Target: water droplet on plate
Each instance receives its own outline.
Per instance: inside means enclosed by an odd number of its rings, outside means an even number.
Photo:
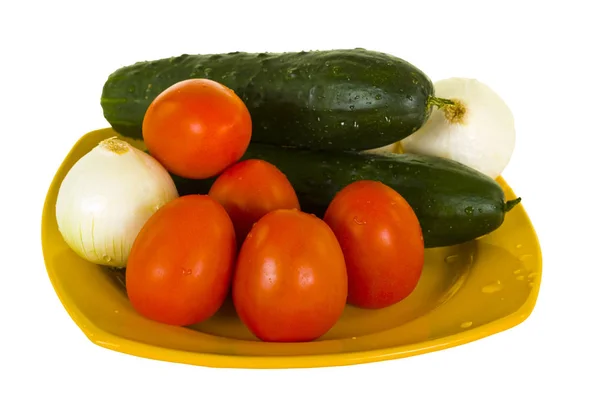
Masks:
[[[537,272],[533,272],[528,275],[528,279],[532,279],[536,277],[537,277],[538,273]]]
[[[458,261],[459,257],[459,255],[457,254],[452,254],[454,255],[450,255],[446,257],[445,258],[445,262],[448,264],[452,264]]]
[[[516,269],[518,270],[514,270],[513,273],[513,274],[517,275],[521,273],[521,269]]]
[[[521,244],[517,244],[516,247],[518,249],[522,248],[524,246]]]
[[[524,280],[525,277],[522,275],[520,275],[515,278],[520,281]]]
[[[520,261],[524,261],[528,259],[533,257],[533,255],[529,254],[524,254],[519,257],[519,258]]]
[[[495,282],[487,285],[480,290],[484,293],[490,294],[495,293],[503,289],[503,285],[502,284],[499,280]]]
[[[472,326],[472,322],[471,321],[467,321],[462,323],[461,322],[460,327],[464,329],[467,328],[471,327]]]

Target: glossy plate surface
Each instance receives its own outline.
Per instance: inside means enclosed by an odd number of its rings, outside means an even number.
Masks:
[[[48,191],[42,219],[42,245],[48,275],[61,302],[74,321],[93,343],[117,351],[153,359],[215,367],[268,368],[311,367],[354,364],[406,357],[464,344],[508,329],[524,321],[534,308],[541,280],[541,251],[533,227],[521,203],[507,214],[505,222],[498,230],[478,240],[457,246],[426,250],[426,266],[417,288],[408,298],[396,305],[382,310],[364,310],[348,306],[339,322],[323,337],[310,343],[263,343],[253,337],[236,316],[231,301],[226,302],[217,315],[203,323],[187,328],[167,326],[146,319],[137,314],[128,301],[124,286],[124,274],[84,261],[68,248],[58,231],[55,216],[55,203],[60,183],[72,165],[102,140],[117,135],[110,128],[88,133],[77,142],[60,167]],[[515,197],[509,186],[499,178],[509,200]]]

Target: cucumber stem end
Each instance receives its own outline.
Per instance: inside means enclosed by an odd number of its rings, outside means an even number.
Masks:
[[[430,96],[427,101],[427,104],[428,108],[434,106],[438,107],[439,109],[443,109],[448,106],[450,105],[454,105],[454,101],[449,99],[440,98],[432,96]]]
[[[504,206],[504,211],[507,212],[508,212],[521,202],[521,197],[518,197],[518,198],[511,200],[507,201]]]

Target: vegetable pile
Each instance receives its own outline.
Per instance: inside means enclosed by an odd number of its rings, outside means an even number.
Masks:
[[[511,158],[515,140],[513,116],[504,102],[489,87],[473,79],[454,78],[433,84],[423,72],[402,59],[382,53],[358,49],[289,53],[186,55],[174,58],[136,63],[116,70],[105,82],[101,102],[105,118],[119,135],[101,142],[73,166],[61,184],[56,205],[57,226],[68,246],[81,257],[96,264],[125,270],[127,295],[137,313],[160,323],[181,326],[193,325],[212,317],[230,295],[239,318],[259,340],[277,342],[311,341],[325,334],[339,320],[346,305],[377,310],[401,302],[414,291],[423,272],[425,249],[458,244],[477,239],[501,227],[506,215],[521,199],[507,200],[496,180]],[[126,139],[142,139],[147,151],[132,146]]]

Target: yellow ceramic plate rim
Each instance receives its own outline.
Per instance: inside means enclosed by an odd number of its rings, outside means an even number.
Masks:
[[[402,358],[441,350],[475,341],[511,328],[521,323],[529,317],[535,307],[541,283],[541,249],[536,235],[535,240],[535,255],[540,262],[536,266],[539,276],[528,297],[518,310],[508,315],[466,331],[430,340],[404,345],[387,347],[364,351],[329,354],[289,356],[245,356],[191,352],[163,347],[134,341],[107,332],[95,325],[65,293],[55,272],[50,268],[46,268],[50,280],[61,303],[75,323],[94,344],[112,350],[136,356],[157,360],[221,368],[300,368],[351,365]],[[55,187],[62,172],[66,167],[66,163],[87,135],[78,140],[68,153],[52,180],[50,187]],[[45,200],[42,221],[49,212],[51,206],[49,197]],[[46,265],[48,265],[47,251],[44,247],[43,251]],[[529,217],[525,214],[523,218],[530,224]],[[504,184],[503,178],[498,178],[499,183]],[[42,229],[42,243],[45,235],[44,229]],[[92,130],[88,135],[97,132]]]

